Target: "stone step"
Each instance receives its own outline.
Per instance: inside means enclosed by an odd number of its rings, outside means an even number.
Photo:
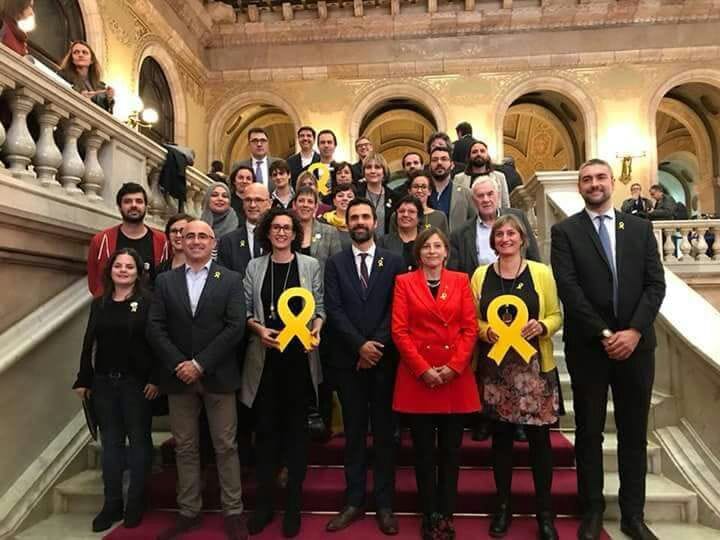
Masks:
[[[617,455],[617,433],[610,432],[604,434],[603,453],[604,472],[618,472]],[[662,474],[662,450],[658,445],[652,442],[648,442],[647,455],[648,453],[648,473],[658,474]],[[574,446],[575,436],[574,432],[563,432],[564,435]]]
[[[698,514],[697,495],[661,475],[649,474],[646,481],[647,491],[645,513],[648,521],[662,521],[696,523]],[[87,470],[59,484],[54,490],[54,513],[90,513],[99,511],[103,501],[103,489],[100,470]],[[607,472],[605,476],[605,493],[607,504],[606,519],[619,519],[618,495],[619,479],[617,473]],[[316,474],[311,469],[308,474]]]
[[[564,399],[565,415],[560,418],[560,428],[564,431],[575,431],[575,415],[573,403],[573,400],[563,396]],[[614,412],[614,403],[610,400],[608,400],[606,422],[604,432],[607,433],[614,433],[616,430]]]

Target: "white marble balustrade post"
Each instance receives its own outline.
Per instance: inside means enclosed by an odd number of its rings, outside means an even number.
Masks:
[[[0,75],[0,95],[6,90],[15,88],[15,83],[10,79]],[[0,148],[2,148],[6,140],[6,133],[4,125],[0,121]],[[0,161],[0,168],[5,168],[4,162]]]
[[[159,184],[159,180],[161,169],[161,164],[152,163],[149,160],[147,166],[148,170],[147,177],[149,189],[149,198],[148,213],[159,218],[164,218],[167,211],[167,203],[161,192]]]
[[[84,192],[78,187],[85,173],[85,168],[84,163],[78,151],[78,140],[83,132],[90,129],[90,125],[76,117],[72,117],[63,123],[64,137],[64,143],[59,177],[66,194],[73,196],[80,196]]]
[[[13,176],[22,180],[34,182],[36,178],[35,173],[27,170],[36,151],[36,145],[29,131],[27,123],[27,116],[36,104],[43,104],[42,97],[26,88],[19,88],[7,92],[8,103],[12,114],[12,119],[10,127],[7,132],[3,153],[9,165],[9,169]]]
[[[99,202],[103,200],[102,193],[105,183],[105,173],[98,159],[98,152],[100,148],[110,137],[101,131],[94,129],[87,133],[85,140],[85,151],[84,174],[82,180],[82,188],[89,201],[94,202]]]
[[[712,227],[711,230],[714,235],[714,238],[712,246],[712,260],[716,261],[720,261],[720,227]]]
[[[40,135],[37,142],[37,149],[33,161],[34,167],[38,175],[38,179],[41,185],[53,189],[61,189],[61,186],[56,177],[59,168],[62,163],[62,154],[55,141],[54,133],[61,118],[68,118],[69,114],[53,104],[47,104],[39,107],[37,111],[38,122],[40,126]]]
[[[203,210],[203,206],[202,206],[205,193],[207,188],[206,187],[193,191],[193,198],[192,196],[193,206],[193,216],[199,219],[202,215]]]
[[[664,262],[676,262],[677,258],[675,255],[675,246],[673,238],[675,231],[675,227],[671,227],[667,228],[662,228],[662,235],[665,239],[663,245],[664,258]]]

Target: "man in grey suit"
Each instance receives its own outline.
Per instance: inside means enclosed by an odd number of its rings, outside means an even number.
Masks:
[[[255,182],[261,183],[265,185],[271,194],[275,188],[269,173],[269,166],[280,158],[269,156],[269,137],[265,129],[258,127],[252,127],[248,133],[248,138],[251,154],[251,158],[240,162],[233,165],[233,170],[238,166],[249,166],[255,172]]]
[[[468,221],[474,219],[476,214],[471,191],[467,187],[455,184],[452,175],[454,166],[449,149],[444,147],[434,147],[430,154],[429,167],[433,183],[432,192],[428,200],[429,206],[444,213],[448,219],[449,231],[457,230]]]
[[[235,392],[239,389],[241,380],[234,350],[243,336],[245,325],[245,300],[240,274],[213,263],[211,256],[215,241],[212,229],[207,223],[197,220],[187,224],[183,232],[183,248],[187,264],[158,276],[155,286],[155,296],[150,309],[147,331],[148,341],[164,367],[160,381],[162,390],[168,394],[171,430],[176,442],[176,456],[178,476],[177,499],[180,512],[175,525],[160,534],[158,540],[177,539],[186,532],[200,526],[202,509],[198,419],[203,402],[207,413],[220,483],[226,535],[231,540],[246,540],[248,535],[243,509],[240,470],[236,441],[237,417]]]

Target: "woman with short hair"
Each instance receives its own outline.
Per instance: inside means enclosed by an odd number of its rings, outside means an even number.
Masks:
[[[396,230],[379,238],[377,241],[378,246],[389,250],[403,257],[404,265],[407,271],[411,271],[418,267],[414,252],[414,246],[420,230],[420,217],[422,214],[422,204],[417,198],[411,195],[407,195],[399,201],[394,215],[396,224]]]

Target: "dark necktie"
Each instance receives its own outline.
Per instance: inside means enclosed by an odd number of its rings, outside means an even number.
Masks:
[[[262,161],[257,160],[256,163],[255,175],[256,179],[255,181],[259,183],[264,183],[263,172],[263,166],[262,168],[263,161]]]
[[[613,280],[613,304],[614,314],[617,315],[618,293],[618,283],[615,259],[613,256],[610,238],[608,231],[605,225],[605,219],[609,219],[608,216],[602,215],[596,217],[598,221],[598,233],[600,240],[602,246],[611,269]]]
[[[259,241],[257,237],[254,237],[253,248],[252,258],[256,258],[261,256],[262,254],[262,249]]]
[[[366,263],[366,260],[369,255],[368,253],[360,253],[359,255],[361,259],[360,262],[360,279],[363,289],[367,289],[369,281],[369,276]]]

